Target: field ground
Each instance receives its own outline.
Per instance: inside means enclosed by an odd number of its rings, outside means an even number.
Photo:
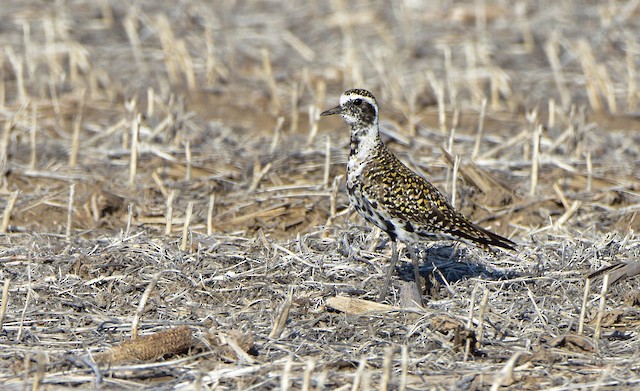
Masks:
[[[640,297],[638,293],[640,206],[639,1],[349,1],[318,2],[237,0],[201,1],[25,1],[12,1],[0,7],[0,287],[0,388],[5,390],[82,388],[121,389],[554,389],[624,389],[640,387]],[[467,217],[519,243],[517,252],[490,255],[472,247],[444,242],[421,245],[422,273],[434,282],[423,309],[409,303],[404,289],[412,283],[409,262],[402,262],[395,275],[391,295],[383,302],[376,301],[390,253],[385,236],[374,230],[349,208],[343,184],[350,131],[340,118],[318,118],[319,112],[336,104],[342,91],[355,86],[373,91],[381,105],[385,141],[400,158],[444,190]]]

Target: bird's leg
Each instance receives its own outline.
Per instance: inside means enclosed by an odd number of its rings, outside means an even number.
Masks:
[[[413,265],[415,282],[419,293],[420,297],[422,297],[423,291],[422,279],[420,274],[419,267],[419,260],[416,253],[414,247],[408,243],[407,248]]]
[[[396,240],[392,239],[391,242],[392,255],[391,258],[386,275],[385,274],[384,284],[380,293],[378,301],[382,301],[386,297],[391,277],[395,269],[399,256],[397,249],[397,245]]]

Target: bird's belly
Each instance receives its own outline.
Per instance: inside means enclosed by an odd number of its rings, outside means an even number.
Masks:
[[[350,203],[364,219],[387,233],[394,240],[397,238],[403,241],[415,242],[419,240],[419,236],[412,232],[408,231],[401,221],[393,217],[385,210],[384,206],[363,196],[359,187],[349,180],[347,186]]]
[[[363,196],[358,186],[348,181],[347,186],[348,194],[351,205],[355,208],[358,213],[369,222],[381,229],[387,231],[390,220],[388,216],[385,216],[384,212],[378,209],[380,207],[376,202],[372,203]]]
[[[423,240],[430,241],[448,239],[447,237],[439,232],[425,230],[424,227],[417,227],[416,225],[393,216],[384,209],[384,206],[370,200],[363,196],[361,189],[357,184],[357,181],[347,180],[347,187],[350,203],[365,220],[386,232],[394,239],[407,243],[414,243]]]

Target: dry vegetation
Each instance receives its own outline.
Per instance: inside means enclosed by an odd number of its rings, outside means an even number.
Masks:
[[[0,32],[0,287],[0,388],[9,390],[65,388],[290,389],[618,389],[640,387],[640,300],[638,294],[640,132],[638,83],[640,11],[639,1],[340,1],[323,2],[230,0],[202,1],[25,1],[2,4]],[[469,217],[519,243],[518,253],[489,255],[472,248],[445,243],[424,244],[422,273],[438,279],[424,309],[406,304],[402,289],[412,278],[406,262],[398,269],[388,301],[374,304],[390,252],[385,239],[349,209],[343,181],[349,130],[339,118],[318,120],[319,111],[335,105],[342,90],[354,87],[370,88],[381,102],[385,139],[403,160],[430,178]]]

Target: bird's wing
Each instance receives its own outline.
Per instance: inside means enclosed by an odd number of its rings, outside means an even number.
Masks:
[[[394,157],[393,161],[388,159],[389,166],[377,170],[372,166],[368,172],[363,172],[363,188],[362,194],[370,202],[375,201],[391,217],[412,225],[417,232],[441,233],[476,243],[486,248],[490,245],[511,249],[515,244],[511,241],[474,224],[455,210],[440,191],[428,181],[414,172]]]

